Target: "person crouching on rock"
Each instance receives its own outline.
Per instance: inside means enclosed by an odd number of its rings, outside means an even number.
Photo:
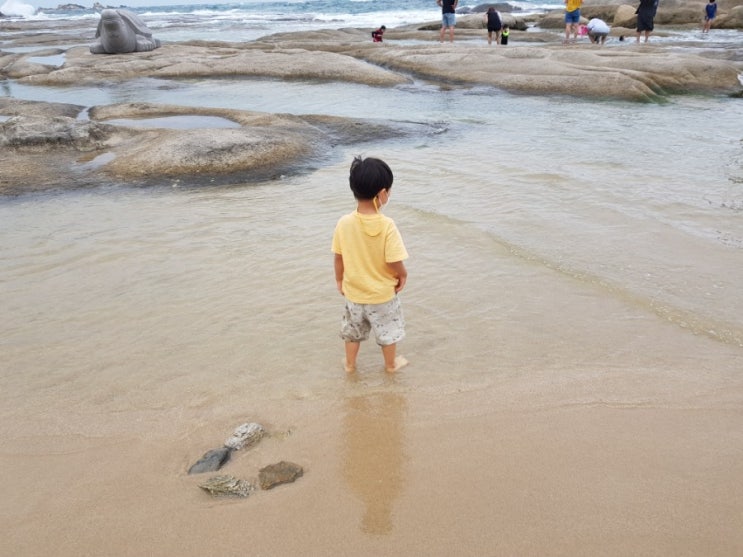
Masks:
[[[386,29],[386,25],[382,25],[382,26],[374,31],[371,32],[371,37],[372,35],[373,42],[383,42],[383,35]]]
[[[599,18],[593,18],[588,22],[587,27],[588,36],[592,43],[603,45],[610,31],[608,24]]]

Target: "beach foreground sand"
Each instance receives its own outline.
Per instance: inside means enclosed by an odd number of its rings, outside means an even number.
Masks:
[[[307,469],[298,482],[237,500],[213,500],[195,485],[204,478],[185,475],[189,457],[220,440],[218,428],[204,426],[194,438],[173,440],[135,436],[97,439],[60,435],[5,439],[0,465],[5,481],[2,516],[4,545],[16,555],[312,555],[441,555],[737,555],[742,550],[741,515],[743,500],[739,479],[743,473],[740,432],[743,418],[739,403],[706,406],[600,403],[559,407],[501,408],[485,393],[451,395],[445,398],[378,392],[330,405],[298,403],[285,410],[304,424],[284,441],[265,440],[263,446],[236,456],[223,472],[249,478],[264,464],[290,455]]]

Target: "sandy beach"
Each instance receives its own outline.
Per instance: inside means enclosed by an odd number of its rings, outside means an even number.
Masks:
[[[14,138],[41,137],[57,121],[64,132],[88,130],[77,145],[30,144],[2,148],[0,304],[7,312],[0,330],[1,535],[6,553],[27,556],[443,556],[730,556],[743,554],[743,300],[736,284],[741,271],[740,139],[729,116],[717,125],[714,145],[700,123],[714,118],[706,99],[732,104],[742,63],[734,49],[710,52],[656,45],[600,50],[536,42],[486,54],[482,43],[439,45],[428,31],[400,30],[400,48],[354,42],[366,29],[276,36],[245,44],[168,44],[150,53],[114,56],[102,67],[82,44],[64,46],[65,66],[39,66],[28,52],[2,53],[4,76],[14,86],[80,88],[79,101],[0,99],[0,116],[28,118]],[[363,345],[358,374],[344,374],[337,330],[340,304],[332,279],[329,237],[336,218],[351,207],[346,185],[348,161],[357,150],[386,152],[397,177],[390,213],[399,224],[411,255],[409,287],[403,300],[409,335],[399,349],[412,363],[396,375],[387,375],[373,342]],[[386,105],[368,91],[399,88],[395,101],[414,90],[411,106],[433,103],[408,118],[381,109],[377,120],[314,110],[309,114],[143,101],[87,102],[98,89],[133,82],[137,94],[191,93],[179,80],[221,80],[207,95],[227,97],[238,69],[249,93],[303,98],[320,106],[350,97]],[[214,498],[198,487],[211,474],[188,475],[187,468],[244,422],[260,422],[270,433],[257,446],[235,453],[220,472],[255,482],[261,467],[286,459],[305,468],[298,481],[242,498]],[[183,116],[226,117],[240,129],[170,130],[112,126],[110,119]],[[633,164],[634,143],[651,153],[637,127],[653,120],[655,108],[672,130],[675,114],[693,114],[683,139],[645,130],[662,155]],[[614,125],[583,146],[575,134],[569,151],[562,132],[574,125],[573,112],[604,117]],[[37,43],[56,56],[70,32],[62,26],[41,41],[34,27],[13,35],[15,47]],[[471,125],[472,115],[459,113],[461,98],[502,116]],[[570,151],[586,162],[577,169],[557,165]],[[226,154],[211,168],[204,153],[217,144]],[[428,90],[462,92],[435,105]],[[665,198],[684,177],[698,185]],[[553,105],[530,103],[553,93],[563,99]],[[528,119],[543,109],[543,124]]]

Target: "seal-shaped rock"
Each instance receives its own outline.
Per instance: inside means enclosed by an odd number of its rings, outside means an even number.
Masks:
[[[151,51],[161,46],[159,39],[153,38],[152,33],[143,21],[133,12],[123,9],[104,9],[101,14],[96,33],[96,42],[90,46],[90,52],[94,54],[114,54]]]
[[[296,464],[286,461],[282,461],[277,463],[269,465],[259,470],[259,482],[262,489],[267,490],[284,483],[291,483],[303,475],[303,468]]]

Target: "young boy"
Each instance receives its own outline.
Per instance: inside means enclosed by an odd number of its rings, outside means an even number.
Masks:
[[[396,345],[405,335],[403,314],[398,294],[406,285],[407,271],[402,261],[409,257],[400,234],[393,220],[380,212],[389,201],[393,175],[388,165],[380,159],[355,157],[351,165],[349,179],[350,187],[357,202],[357,209],[339,219],[334,232],[332,242],[335,276],[338,290],[346,299],[340,337],[345,341],[344,369],[349,373],[354,372],[361,341],[367,340],[372,329],[381,348],[386,372],[395,372],[408,363],[404,357],[396,355]]]

